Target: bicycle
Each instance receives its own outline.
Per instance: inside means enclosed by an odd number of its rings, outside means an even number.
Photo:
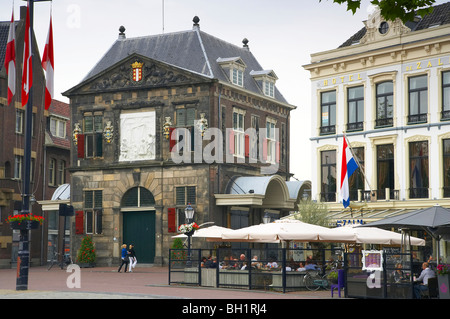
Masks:
[[[304,282],[307,289],[311,291],[315,291],[321,288],[326,290],[329,286],[328,274],[321,275],[318,270],[313,270],[311,271],[307,271],[307,272],[304,277]]]
[[[331,272],[336,272],[339,267],[342,263],[338,261],[334,261],[328,265],[331,268],[325,267],[324,270],[319,269],[307,271],[304,277],[304,282],[307,289],[311,291],[315,291],[321,288],[324,289],[328,289],[330,286],[330,281],[329,276]]]
[[[59,260],[58,262],[58,258],[61,254],[57,252],[53,252],[52,257],[47,266],[47,271],[48,271],[56,264],[58,264],[62,270],[65,266],[66,268],[68,265],[73,263],[70,256],[71,255],[65,254],[60,262]]]

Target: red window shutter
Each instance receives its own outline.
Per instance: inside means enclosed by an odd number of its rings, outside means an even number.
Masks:
[[[84,217],[83,211],[76,211],[75,214],[75,233],[78,234],[83,234],[84,232],[84,224],[83,215]]]
[[[78,134],[77,137],[77,144],[78,158],[84,158],[85,144],[85,138],[84,134]]]
[[[173,140],[172,134],[175,129],[176,128],[169,128],[169,135],[170,133],[169,137],[170,141],[169,151],[172,152],[173,148],[177,143],[178,142],[176,136]]]
[[[234,131],[232,130],[230,130],[229,137],[229,152],[230,154],[234,154],[235,145],[233,144],[235,144],[234,141],[235,143],[234,136]]]
[[[174,208],[168,208],[168,232],[170,233],[174,233],[177,231],[176,228],[176,209]]]
[[[250,147],[250,137],[249,135],[245,135],[245,156],[248,157],[249,157]]]
[[[279,163],[280,161],[280,142],[277,141],[276,144],[276,163]]]
[[[266,161],[267,161],[267,147],[268,141],[265,137],[263,140],[263,160]]]

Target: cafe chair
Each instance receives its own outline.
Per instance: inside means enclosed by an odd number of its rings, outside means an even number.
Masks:
[[[334,289],[337,289],[338,291],[339,299],[341,296],[341,289],[345,288],[344,287],[344,270],[340,269],[338,271],[338,280],[337,284],[333,284],[329,287],[331,287],[331,297],[333,297]]]
[[[439,298],[438,286],[438,282],[436,277],[434,278],[429,278],[428,281],[428,289],[423,291],[421,291],[421,298],[426,298],[430,299],[435,298]]]

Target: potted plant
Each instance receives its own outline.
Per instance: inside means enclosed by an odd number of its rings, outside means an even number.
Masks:
[[[171,266],[175,268],[184,265],[185,262],[187,257],[186,251],[182,248],[184,248],[183,241],[179,238],[175,238],[175,239],[172,245],[171,258]]]
[[[335,284],[338,282],[338,272],[334,270],[332,271],[327,275],[327,279],[328,279],[330,283]]]
[[[178,231],[178,232],[182,233],[186,233],[184,234],[191,232],[193,233],[195,230],[199,229],[199,227],[197,223],[193,222],[194,223],[187,224],[183,224],[179,226]]]
[[[77,264],[82,268],[94,267],[95,266],[96,258],[96,251],[93,243],[90,236],[87,236],[82,240],[80,248],[78,251],[77,258]]]
[[[440,299],[450,299],[450,275],[449,277],[450,271],[450,264],[439,264],[437,267],[439,294]]]
[[[31,213],[27,214],[20,214],[9,216],[6,220],[7,223],[9,223],[11,228],[14,229],[20,229],[24,230],[28,229],[28,230],[37,228],[43,223],[44,217],[34,215]]]

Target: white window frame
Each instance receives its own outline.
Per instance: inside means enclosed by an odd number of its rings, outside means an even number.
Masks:
[[[245,117],[246,111],[242,109],[234,107],[233,110],[233,118],[232,118],[234,138],[234,156],[239,157],[244,157],[245,155]],[[237,123],[235,123],[235,113],[237,116]]]
[[[50,131],[54,137],[65,138],[66,136],[66,120],[60,119],[55,117],[51,117],[50,120]]]
[[[266,121],[266,128],[267,150],[267,162],[271,163],[275,163],[276,161],[276,126],[277,121],[275,119],[271,118],[267,118]]]

